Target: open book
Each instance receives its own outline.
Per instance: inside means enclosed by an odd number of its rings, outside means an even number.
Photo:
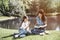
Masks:
[[[43,28],[47,26],[47,24],[39,26],[37,25],[33,27],[35,28]]]

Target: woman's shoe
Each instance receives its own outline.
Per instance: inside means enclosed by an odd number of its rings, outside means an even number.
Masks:
[[[45,34],[48,35],[50,33],[47,31],[45,31]]]
[[[43,33],[40,33],[40,37],[41,36],[45,35],[44,31]]]

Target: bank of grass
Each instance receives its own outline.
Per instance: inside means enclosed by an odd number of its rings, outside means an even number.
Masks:
[[[0,28],[0,35],[0,40],[60,40],[60,32],[58,31],[56,31],[52,30],[48,32],[50,32],[49,35],[39,36],[41,35],[30,35],[23,38],[21,38],[13,39],[12,35],[11,37],[3,38],[1,38],[2,37],[10,35],[14,33],[15,32],[19,32],[16,30],[6,29]]]
[[[0,16],[0,21],[9,20],[10,19],[14,19],[15,17],[10,16],[12,17],[4,16]]]
[[[0,16],[0,19],[9,18],[6,16]]]

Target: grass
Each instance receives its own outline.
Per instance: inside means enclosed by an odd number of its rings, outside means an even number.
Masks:
[[[0,21],[9,20],[10,19],[14,19],[14,17],[10,17],[4,16],[0,16]]]
[[[6,16],[0,16],[0,19],[9,18]]]
[[[14,33],[15,31],[17,34],[18,31],[17,30],[7,29],[0,28],[0,40],[60,40],[60,32],[58,31],[52,30],[48,32],[50,32],[49,35],[39,36],[41,35],[30,35],[23,38],[12,39],[14,38],[11,36],[12,37],[2,38],[1,37],[7,36]]]

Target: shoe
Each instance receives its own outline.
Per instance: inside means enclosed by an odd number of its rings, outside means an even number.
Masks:
[[[40,33],[40,37],[41,36],[45,35],[44,31],[43,33]]]
[[[45,34],[48,35],[50,33],[47,31],[45,31]]]
[[[15,35],[15,38],[18,38],[18,35]]]

